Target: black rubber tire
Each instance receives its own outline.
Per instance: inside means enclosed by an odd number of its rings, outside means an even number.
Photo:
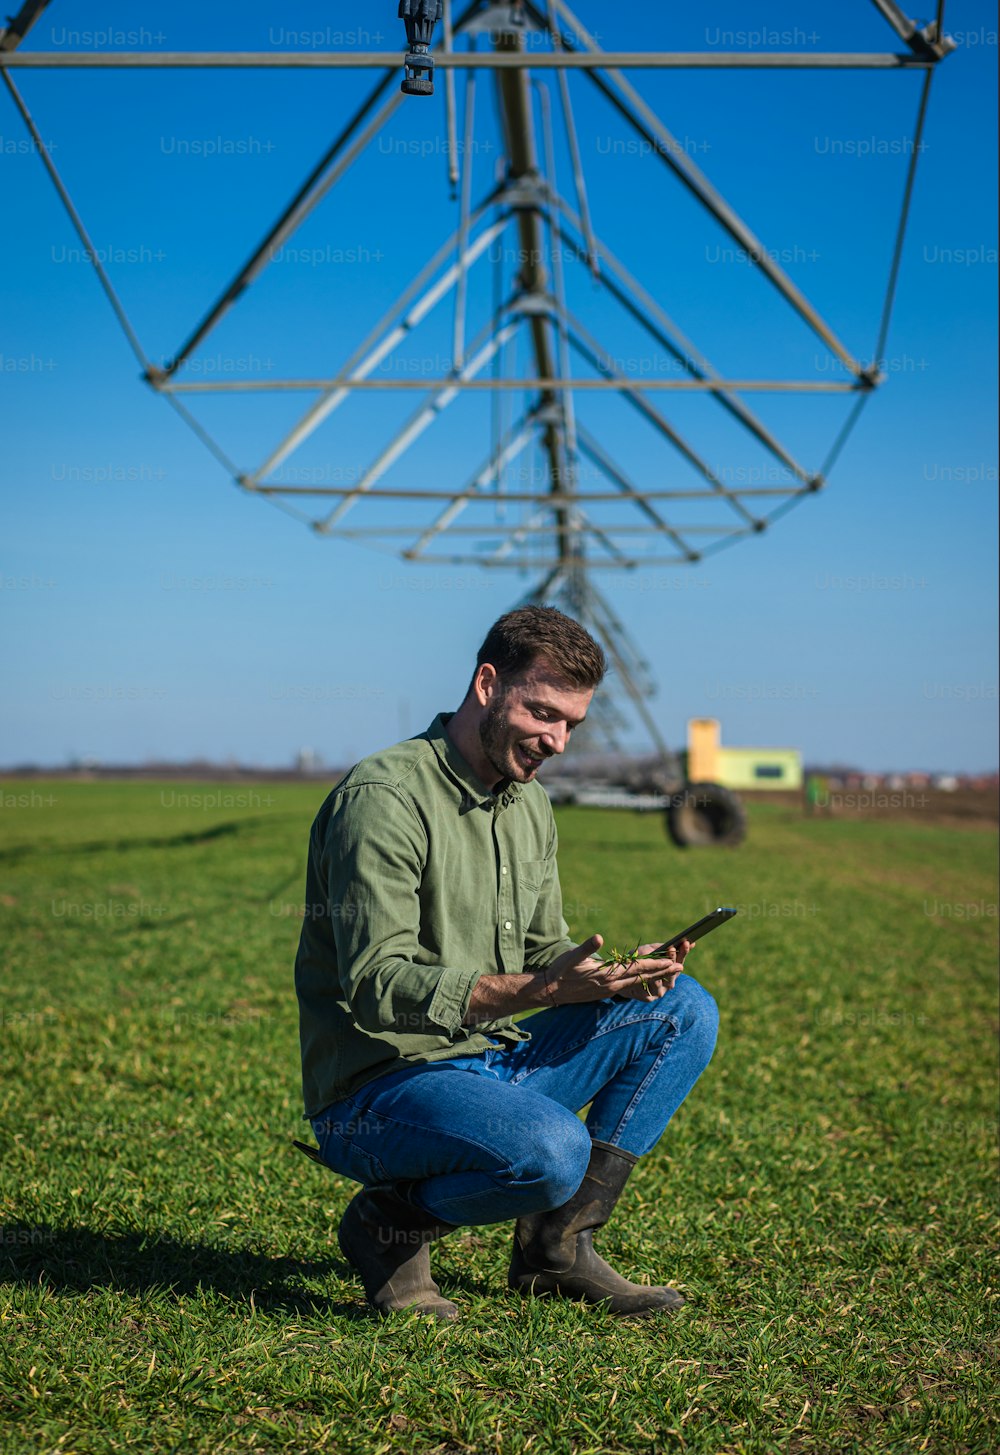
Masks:
[[[747,829],[745,810],[739,798],[729,789],[714,783],[692,783],[673,794],[666,809],[666,832],[677,847],[734,846],[744,841]]]

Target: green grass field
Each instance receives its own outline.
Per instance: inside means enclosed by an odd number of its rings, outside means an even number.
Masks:
[[[4,1150],[0,1218],[0,1442],[3,1452],[206,1451],[487,1452],[988,1452],[1000,1442],[995,1419],[996,1173],[996,835],[913,822],[808,821],[789,806],[756,804],[742,850],[678,852],[667,844],[658,816],[574,808],[559,811],[563,890],[572,931],[621,941],[670,933],[720,902],[741,906],[741,918],[702,943],[688,966],[719,999],[723,1021],[716,1058],[658,1146],[639,1166],[599,1246],[632,1278],[676,1282],[690,1298],[680,1315],[632,1324],[570,1305],[523,1302],[504,1287],[510,1225],[477,1228],[436,1246],[440,1286],[465,1312],[459,1326],[370,1319],[333,1235],[354,1186],[313,1167],[289,1146],[301,1123],[293,971],[307,830],[323,791],[312,787],[5,782],[0,905],[6,966],[0,1011]]]

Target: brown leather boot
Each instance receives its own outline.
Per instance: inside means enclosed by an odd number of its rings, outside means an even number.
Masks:
[[[593,1231],[606,1224],[638,1158],[620,1148],[594,1140],[587,1174],[574,1196],[559,1209],[517,1219],[508,1286],[534,1296],[552,1295],[604,1306],[611,1313],[621,1315],[645,1315],[681,1308],[685,1298],[671,1287],[637,1285],[626,1280],[595,1252],[592,1243]]]
[[[429,1243],[454,1231],[455,1225],[440,1222],[406,1199],[404,1189],[364,1189],[351,1200],[338,1229],[338,1241],[343,1255],[360,1276],[369,1303],[381,1316],[404,1310],[446,1321],[458,1318],[458,1308],[443,1297],[430,1272]]]

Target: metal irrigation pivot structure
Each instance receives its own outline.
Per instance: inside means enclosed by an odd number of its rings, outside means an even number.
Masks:
[[[738,842],[744,817],[733,795],[714,784],[687,784],[648,704],[653,683],[597,576],[689,564],[760,531],[819,488],[882,378],[880,374],[934,70],[954,46],[943,33],[943,3],[934,22],[921,28],[890,0],[870,0],[904,48],[901,52],[610,52],[602,49],[565,0],[473,1],[455,15],[450,0],[397,0],[407,42],[401,87],[396,52],[32,52],[18,48],[48,0],[30,0],[0,34],[0,69],[151,387],[186,420],[242,489],[295,514],[319,534],[395,550],[405,561],[517,570],[536,578],[524,599],[559,605],[593,630],[659,756],[668,830],[677,843]],[[163,364],[155,364],[144,351],[12,77],[17,67],[358,67],[382,72],[262,239]],[[920,71],[922,81],[875,346],[868,363],[836,331],[700,167],[625,72],[706,69]],[[321,377],[192,379],[201,345],[393,119],[405,134],[412,97],[433,96],[435,71],[444,73],[443,147],[458,221],[379,321]],[[598,232],[569,84],[573,71],[601,96],[645,160],[652,188],[671,181],[683,189],[825,351],[831,370],[821,376],[732,378],[716,368]],[[288,461],[359,394],[419,395],[414,411],[372,447],[369,463],[350,483],[292,483]],[[309,396],[297,420],[251,469],[237,464],[193,412],[200,394],[270,392]],[[420,440],[458,402],[486,406],[489,449],[459,481],[429,484],[411,465]],[[847,416],[819,466],[805,465],[765,420],[756,400],[772,394],[807,400],[819,394],[851,395]],[[774,466],[766,487],[725,478],[675,416],[691,397],[707,401]],[[446,302],[450,305],[451,354],[432,377],[385,372]],[[610,309],[658,351],[660,372],[636,376],[598,334]],[[485,180],[475,165],[476,138],[489,121],[477,91],[484,83],[494,91],[503,161]],[[676,471],[639,479],[621,460],[622,436],[642,430]],[[595,728],[614,746],[623,720],[606,696],[595,704]],[[606,417],[592,425],[588,412],[611,398],[625,411],[609,441]],[[582,307],[571,302],[570,270],[587,285]],[[442,20],[443,44],[432,50],[436,21]],[[417,182],[423,199],[434,180],[427,173]],[[456,77],[464,74],[462,105],[456,97]]]

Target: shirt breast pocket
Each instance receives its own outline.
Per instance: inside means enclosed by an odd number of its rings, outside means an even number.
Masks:
[[[539,897],[544,885],[548,868],[548,861],[543,859],[522,861],[518,867],[516,879],[517,889],[517,912],[521,926],[526,929],[534,917]]]
[[[548,863],[545,859],[521,861],[518,867],[518,883],[523,890],[534,893],[536,897],[544,884]]]

